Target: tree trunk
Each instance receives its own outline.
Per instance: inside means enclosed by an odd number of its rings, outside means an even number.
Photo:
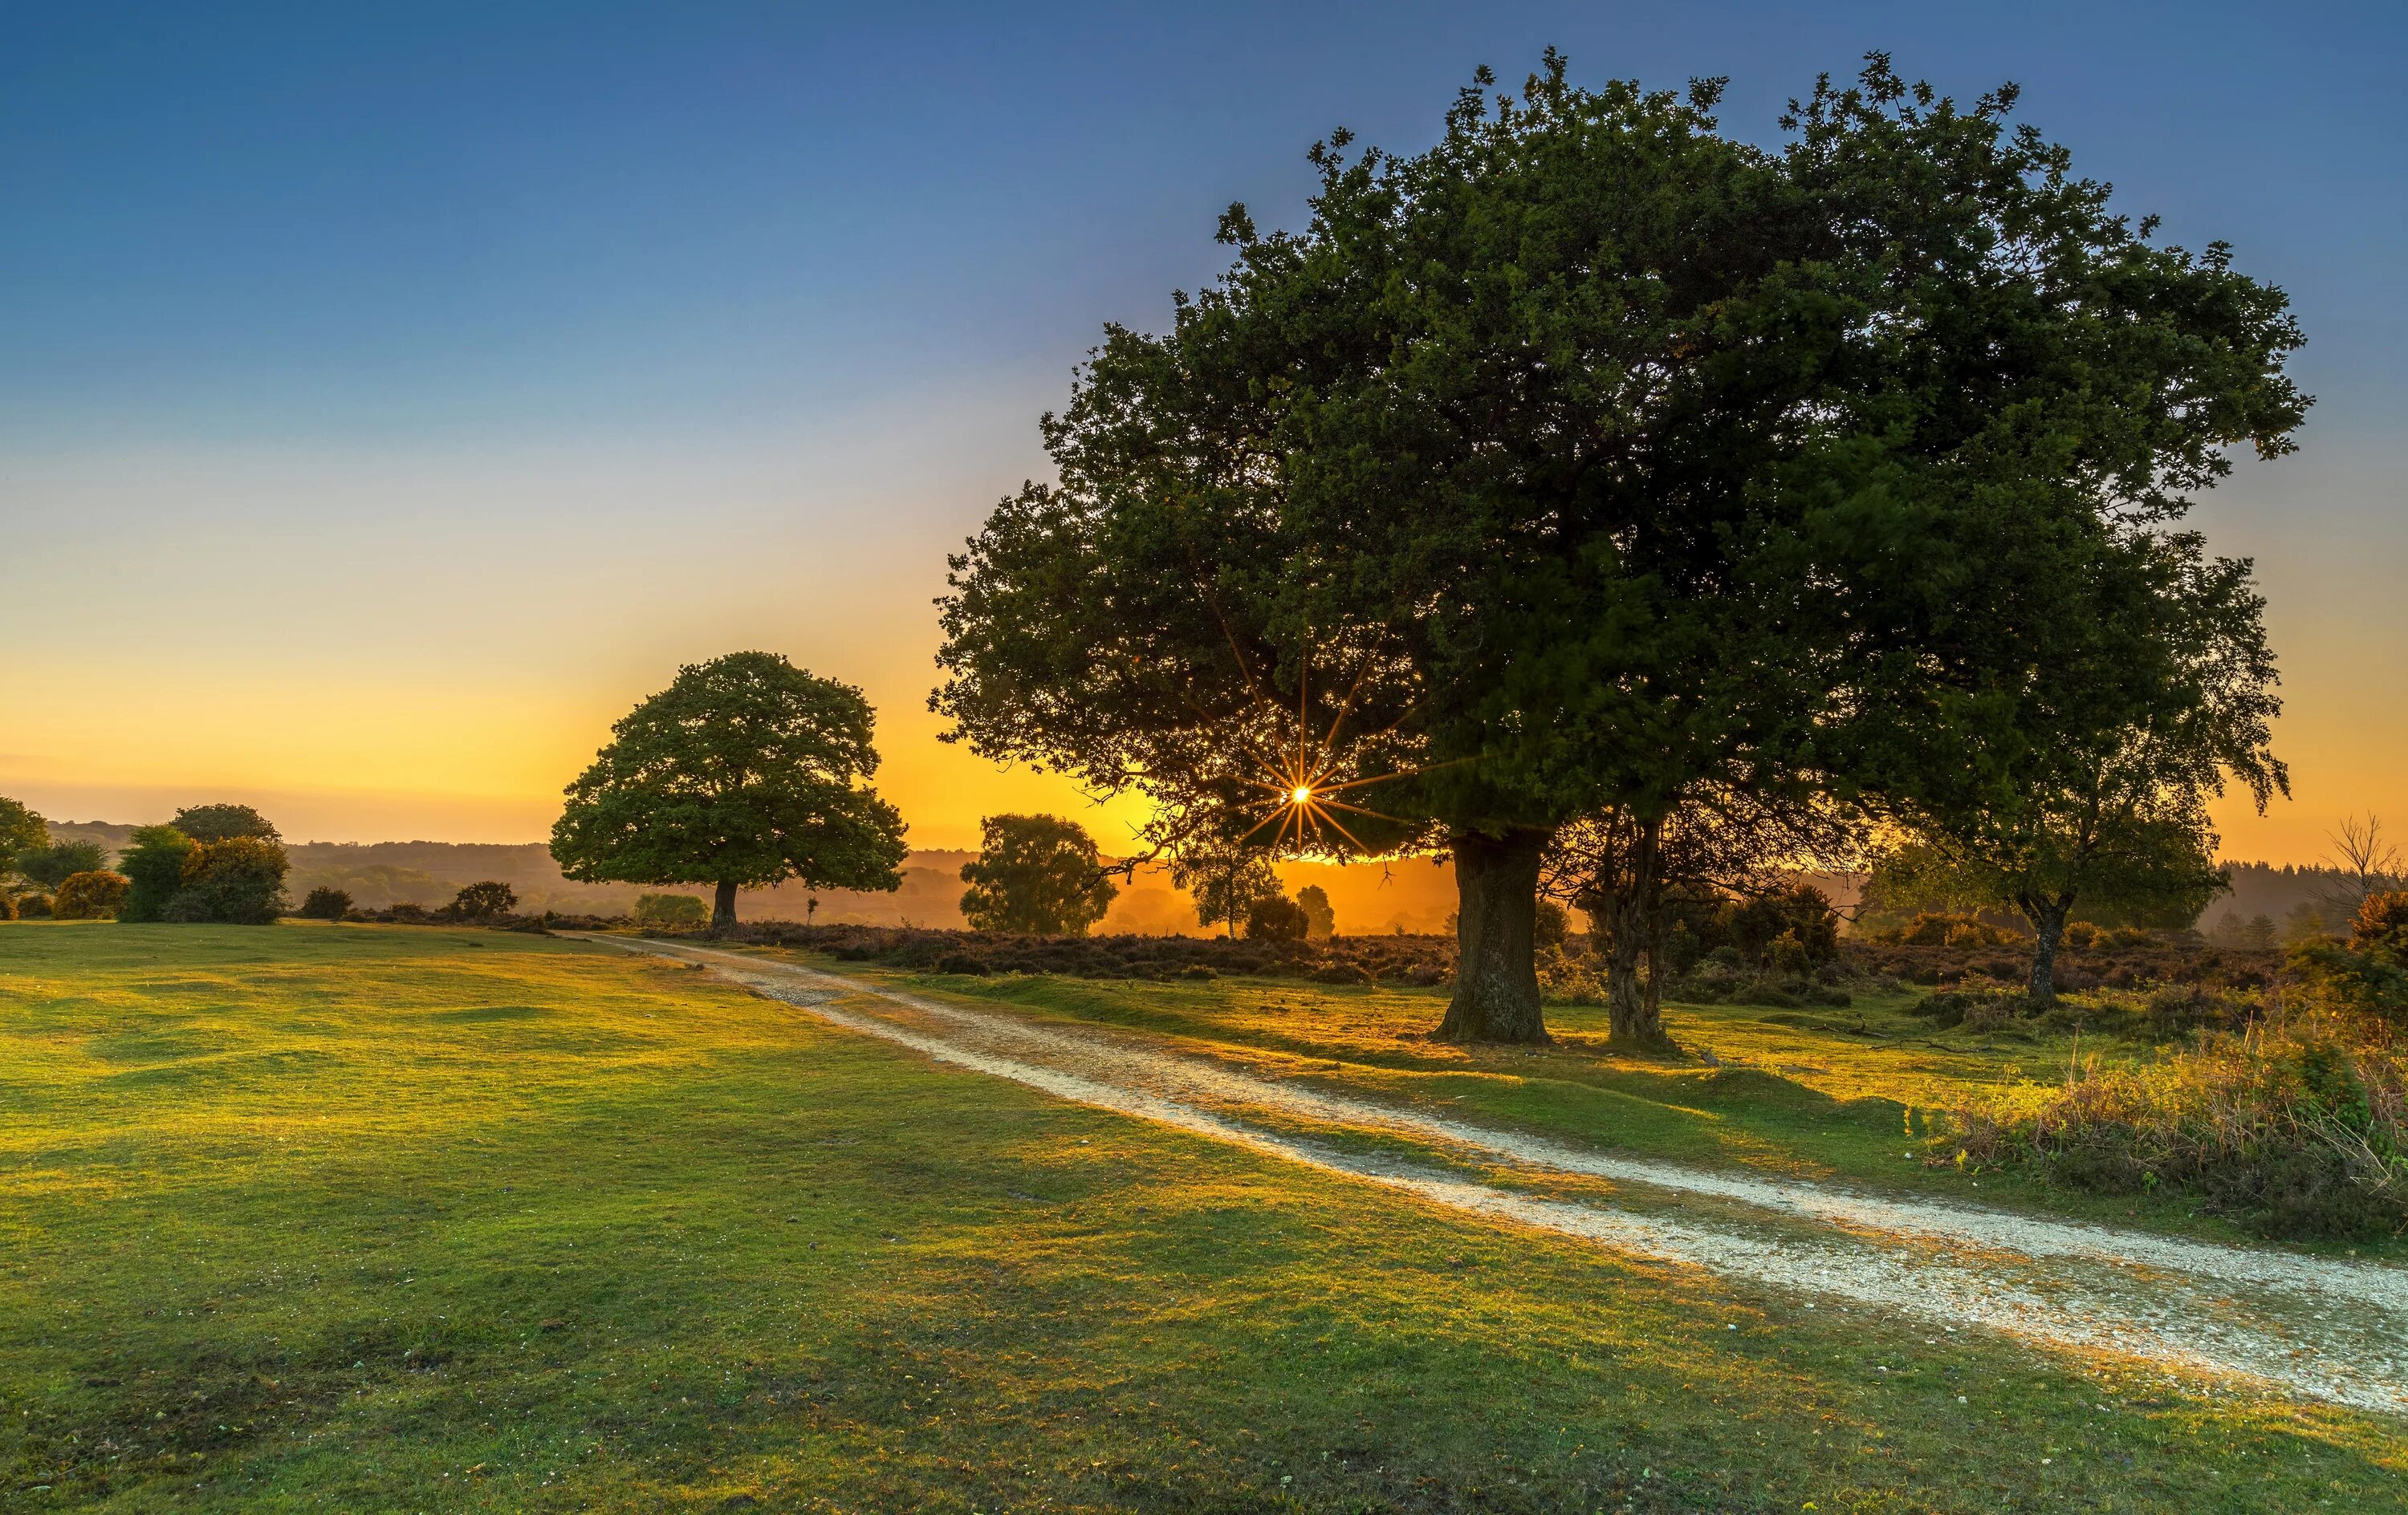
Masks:
[[[1538,880],[1546,831],[1517,828],[1498,839],[1469,833],[1452,839],[1458,892],[1458,965],[1455,992],[1436,1037],[1452,1042],[1548,1043],[1535,971],[1534,946]]]
[[[732,932],[737,923],[736,904],[738,886],[734,881],[722,880],[716,884],[714,907],[710,930],[713,936],[723,936]]]
[[[2048,1006],[2055,1003],[2054,969],[2056,957],[2071,908],[2070,898],[2051,901],[2043,900],[2028,905],[2025,913],[2036,931],[2036,941],[2028,985],[2028,996],[2036,1003]]]
[[[1660,862],[1661,821],[1641,823],[1629,848],[1629,864],[1612,898],[1599,902],[1608,938],[1607,967],[1610,1045],[1629,1050],[1656,1050],[1670,1045],[1661,1026],[1659,974],[1655,949],[1660,920],[1662,887]]]

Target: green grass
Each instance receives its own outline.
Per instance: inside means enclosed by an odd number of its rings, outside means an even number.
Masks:
[[[2379,1417],[2180,1391],[2130,1364],[2046,1356],[1961,1333],[1934,1344],[1891,1322],[1448,1216],[1379,1191],[951,1070],[684,970],[546,938],[404,928],[0,926],[0,1507],[36,1510],[1606,1510],[2401,1509],[2408,1433]],[[1420,1076],[1394,1029],[1359,1059],[1375,1073]],[[1606,1100],[1630,1069],[1549,1098]],[[1133,994],[1129,1015],[1193,1014]]]
[[[1626,1057],[1609,1050],[1602,1008],[1550,1005],[1546,1017],[1558,1044],[1550,1050],[1465,1050],[1426,1039],[1443,1012],[1445,990],[1325,987],[1280,980],[1227,979],[1199,983],[910,974],[824,961],[816,965],[938,995],[1008,1005],[1040,1017],[1143,1030],[1196,1050],[1272,1065],[1284,1075],[1503,1127],[1567,1137],[1619,1152],[1803,1178],[2228,1241],[2257,1241],[2181,1192],[2112,1196],[2048,1186],[2027,1172],[1954,1166],[1944,1113],[1954,1108],[2026,1100],[2062,1081],[2074,1058],[2092,1067],[2156,1055],[2146,1044],[2062,1031],[1944,1032],[1910,1012],[1921,991],[1861,993],[1849,1008],[1786,1009],[1740,1005],[1667,1006],[1666,1024],[1687,1056]],[[2408,1262],[2408,1239],[2301,1249]]]

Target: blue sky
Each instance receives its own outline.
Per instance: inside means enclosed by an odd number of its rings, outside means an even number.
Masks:
[[[1041,460],[1033,425],[1107,320],[1160,325],[1170,291],[1211,277],[1217,210],[1243,198],[1265,224],[1295,221],[1311,181],[1303,149],[1340,123],[1385,147],[1417,149],[1477,63],[1517,79],[1553,42],[1583,79],[1730,75],[1726,126],[1770,142],[1782,102],[1873,47],[1960,96],[2014,79],[2032,120],[2178,242],[2233,241],[2243,268],[2289,289],[2312,340],[2297,369],[2319,399],[2299,460],[2243,474],[2200,518],[2220,548],[2260,557],[2294,699],[2285,728],[2304,789],[2287,822],[2229,827],[2241,852],[2307,855],[2337,815],[2403,793],[2396,585],[2408,561],[2396,418],[2408,385],[2401,106],[2408,7],[1490,6],[1465,7],[16,7],[0,27],[0,596],[23,658],[0,679],[0,786],[71,813],[152,808],[195,785],[278,795],[320,835],[533,836],[606,722],[686,661],[756,643],[867,686],[886,712],[896,785],[924,788],[922,840],[957,841],[993,794],[1033,803],[1057,792],[935,747],[923,711],[942,553]]]

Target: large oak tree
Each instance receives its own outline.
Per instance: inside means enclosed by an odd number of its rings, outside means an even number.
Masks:
[[[1412,158],[1316,146],[1320,182],[1305,230],[1262,236],[1240,206],[1220,226],[1238,262],[1155,336],[1112,326],[1043,433],[1059,478],[1003,502],[954,565],[937,706],[978,751],[1063,769],[1105,791],[1142,786],[1164,807],[1158,842],[1212,848],[1247,836],[1260,783],[1303,770],[1321,787],[1366,779],[1330,827],[1253,832],[1325,852],[1444,847],[1460,886],[1458,983],[1440,1035],[1465,1039],[1544,1040],[1531,945],[1542,853],[1562,825],[1606,812],[1657,823],[1703,788],[1784,804],[1901,781],[1919,761],[1982,749],[1977,728],[2010,718],[2016,605],[2081,555],[2000,546],[2089,541],[2123,517],[2169,514],[2239,436],[2277,450],[2299,406],[2278,370],[2293,335],[2280,299],[2206,257],[2150,246],[2036,134],[2005,129],[2006,93],[1962,110],[1873,63],[1854,90],[1818,86],[1779,154],[1723,136],[1710,82],[1679,98],[1624,83],[1577,90],[1555,55],[1514,99],[1465,90],[1437,147]]]
[[[553,831],[552,852],[569,879],[658,884],[701,883],[714,886],[713,930],[732,927],[738,890],[798,879],[811,889],[895,890],[905,851],[903,821],[867,783],[878,766],[872,709],[858,689],[799,670],[779,654],[746,650],[681,669],[670,688],[646,700],[613,727],[613,740],[566,790],[566,806]]]

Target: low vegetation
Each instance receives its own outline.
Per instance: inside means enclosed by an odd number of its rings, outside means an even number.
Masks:
[[[2053,1357],[1966,1333],[1929,1342],[1893,1321],[1627,1262],[1586,1245],[1469,1222],[1357,1185],[940,1067],[686,971],[543,937],[460,929],[128,927],[22,927],[0,958],[0,1486],[24,1509],[662,1509],[1743,1511],[2068,1508],[2200,1512],[2387,1508],[2408,1465],[2398,1424],[2354,1412],[2190,1393],[2117,1361]],[[994,978],[926,981],[1070,1013],[1078,1002],[1339,1047],[1378,1036],[1484,1119],[1581,1120],[1729,1158],[1758,1132],[1890,1154],[1907,1182],[1962,1181],[1896,1159],[1897,1107],[1843,1087],[1875,1061],[1848,1037],[1764,1023],[1732,1009],[1671,1013],[1684,1040],[1829,1058],[1829,1091],[1609,1059],[1446,1048],[1420,1038],[1434,993],[1244,982],[1142,985]],[[1913,1047],[1888,1050],[1902,1093],[1947,1060]],[[1570,1009],[1565,1034],[1602,1041],[1595,1015]],[[1749,1108],[1744,1137],[1709,1118]]]

